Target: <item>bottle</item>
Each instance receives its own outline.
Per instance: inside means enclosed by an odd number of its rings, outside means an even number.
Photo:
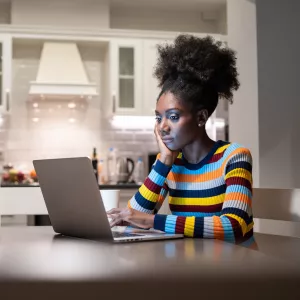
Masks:
[[[115,150],[112,146],[109,150],[107,160],[107,165],[108,177],[108,181],[111,185],[112,184],[116,183],[116,159],[117,161],[116,152]]]
[[[93,148],[92,160],[92,164],[94,172],[97,182],[98,184],[98,161],[96,148]]]
[[[102,184],[103,168],[103,159],[100,159],[98,163],[98,183],[99,185]]]
[[[137,162],[135,175],[135,179],[136,183],[141,185],[141,183],[142,185],[145,179],[145,175],[144,164],[142,157],[139,157]]]
[[[99,160],[98,169],[98,177],[99,177],[98,181],[99,185],[103,184],[107,184],[108,182],[107,176],[108,178],[107,169],[107,165],[105,159],[101,159]]]

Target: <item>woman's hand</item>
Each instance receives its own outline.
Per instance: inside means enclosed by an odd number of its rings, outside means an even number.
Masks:
[[[157,124],[156,122],[154,131],[158,145],[160,154],[159,160],[163,163],[169,166],[172,166],[180,151],[179,150],[173,151],[168,148],[164,143],[162,140],[157,128]]]
[[[114,208],[107,212],[108,217],[111,219],[110,224],[111,227],[121,225],[128,223],[135,226],[146,229],[152,228],[154,225],[154,215],[147,214],[131,208]]]

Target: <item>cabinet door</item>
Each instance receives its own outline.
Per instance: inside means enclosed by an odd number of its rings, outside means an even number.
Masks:
[[[142,40],[122,39],[117,39],[112,41],[111,40],[110,49],[110,77],[111,97],[113,113],[124,115],[138,115],[141,113],[142,101],[142,77],[141,79],[142,71]]]
[[[11,105],[10,99],[11,87],[11,75],[12,53],[12,41],[10,36],[8,35],[0,35],[0,113],[4,113],[9,112]]]
[[[148,39],[143,41],[143,73],[144,71],[143,77],[144,87],[143,96],[144,94],[143,101],[144,99],[143,106],[143,115],[155,116],[155,111],[157,99],[161,90],[158,86],[158,80],[153,76],[155,66],[156,66],[158,58],[158,54],[157,47],[159,44],[172,43],[172,40],[165,40],[161,39],[161,40]]]
[[[148,115],[154,117],[155,113],[156,102],[159,94],[161,90],[158,86],[158,82],[156,78],[154,78],[153,71],[154,73],[154,68],[157,62],[158,55],[157,54],[157,44],[162,43],[162,41],[156,40],[144,40],[143,45],[143,67],[144,65],[143,72],[143,88],[144,86],[143,95],[144,95],[143,100],[143,115]]]

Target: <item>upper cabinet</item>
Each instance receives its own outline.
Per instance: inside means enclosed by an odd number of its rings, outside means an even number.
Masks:
[[[111,109],[114,114],[121,115],[143,115],[154,116],[156,101],[160,91],[157,79],[153,77],[154,68],[157,62],[158,55],[157,50],[157,45],[165,42],[164,40],[148,39],[117,39],[110,42],[110,93],[109,100],[111,103]]]
[[[172,42],[165,40],[160,40],[148,39],[143,41],[143,110],[142,114],[147,115],[154,116],[155,112],[156,102],[158,97],[161,90],[158,86],[158,80],[154,77],[153,72],[154,74],[154,69],[157,63],[158,57],[157,44],[163,44],[167,42]]]
[[[117,39],[111,41],[110,48],[110,92],[112,111],[114,114],[135,115],[140,114],[142,107],[142,53],[142,40],[126,39]]]
[[[10,36],[4,34],[0,34],[0,113],[6,113],[10,111],[11,105],[11,84],[12,64],[12,40]]]

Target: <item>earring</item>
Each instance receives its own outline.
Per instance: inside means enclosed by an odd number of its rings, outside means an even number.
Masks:
[[[201,127],[203,125],[200,123],[199,122],[198,127]]]

